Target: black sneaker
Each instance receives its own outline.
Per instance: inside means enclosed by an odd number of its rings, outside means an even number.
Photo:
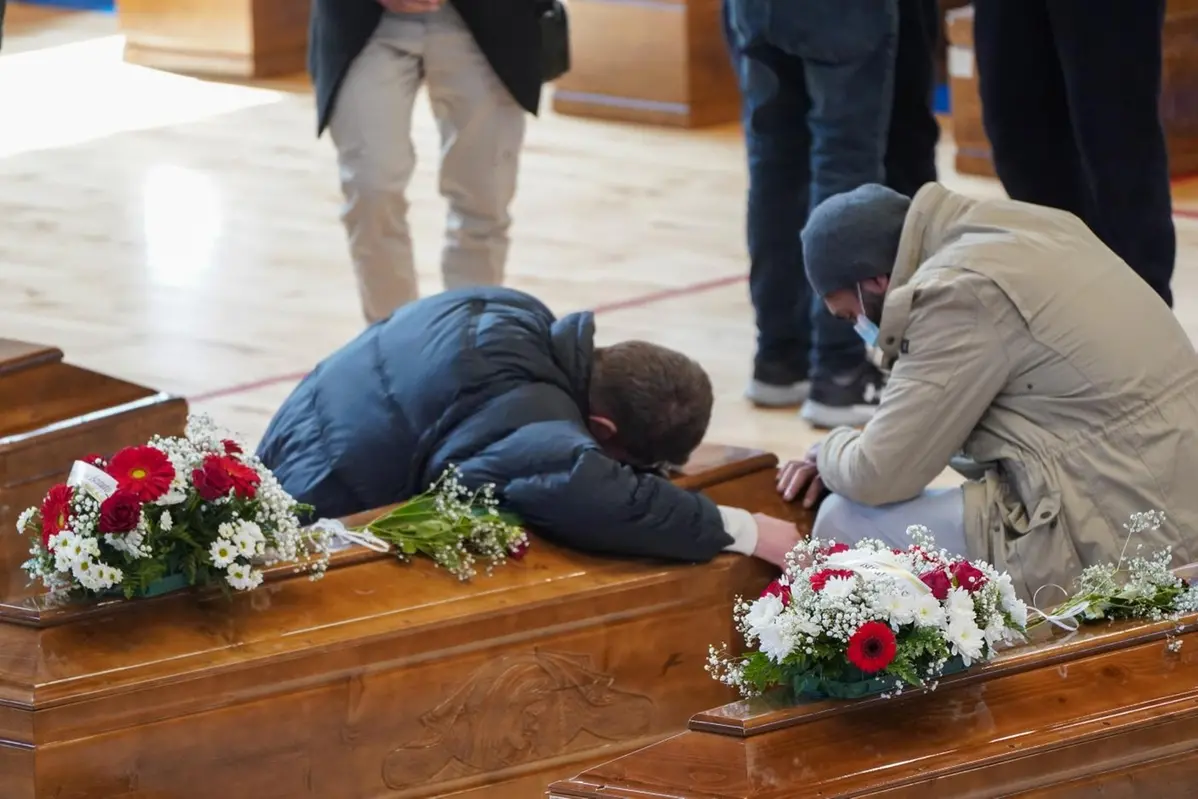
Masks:
[[[801,406],[808,398],[811,386],[805,375],[797,373],[793,370],[772,364],[757,364],[754,369],[753,377],[745,392],[745,396],[754,404],[761,407],[778,408]]]
[[[830,429],[843,426],[858,427],[865,425],[873,416],[879,404],[885,380],[880,370],[868,362],[850,373],[812,382],[808,399],[803,404],[800,416],[816,429]]]

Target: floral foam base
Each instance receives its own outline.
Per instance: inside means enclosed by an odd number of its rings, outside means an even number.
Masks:
[[[795,675],[791,680],[790,691],[797,702],[812,702],[830,699],[852,700],[889,693],[896,689],[896,680],[892,677],[877,678],[869,676],[854,668],[847,676],[851,679],[843,680],[831,680],[819,675],[808,672]],[[949,660],[940,672],[940,677],[962,672],[967,668],[962,658],[958,656]]]

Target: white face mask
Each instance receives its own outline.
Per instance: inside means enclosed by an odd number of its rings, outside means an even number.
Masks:
[[[873,348],[877,346],[877,341],[879,337],[879,326],[863,314],[858,314],[855,321],[854,330],[864,342],[869,347]],[[860,285],[858,285],[858,294],[862,309],[864,309],[864,305],[863,296]]]

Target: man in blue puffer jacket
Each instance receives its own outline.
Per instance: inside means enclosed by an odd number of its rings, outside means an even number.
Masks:
[[[297,500],[314,506],[319,517],[338,517],[401,501],[424,491],[451,463],[460,469],[466,486],[495,483],[503,505],[541,535],[562,545],[595,553],[705,562],[725,550],[754,555],[778,564],[798,540],[793,525],[715,504],[702,495],[682,489],[650,471],[661,464],[685,462],[706,433],[713,402],[711,383],[700,365],[679,353],[638,340],[596,348],[592,313],[575,313],[558,320],[538,299],[518,291],[489,287],[455,290],[407,304],[320,363],[283,404],[265,434],[257,454]]]

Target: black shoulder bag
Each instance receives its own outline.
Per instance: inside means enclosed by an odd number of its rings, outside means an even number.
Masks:
[[[570,56],[569,27],[566,9],[561,0],[538,0],[537,7],[540,18],[541,38],[541,77],[543,82],[550,82],[569,71],[571,65]]]

